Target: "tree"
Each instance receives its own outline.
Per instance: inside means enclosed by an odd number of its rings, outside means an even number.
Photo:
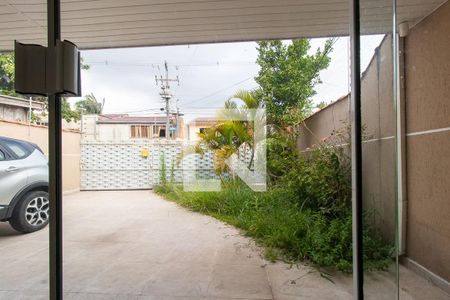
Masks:
[[[87,95],[86,95],[84,99],[79,101],[75,104],[77,112],[85,114],[101,114],[105,103],[105,98],[103,98],[102,103],[98,102],[96,98],[92,92],[91,94]]]
[[[244,131],[247,138],[246,140],[243,140],[244,148],[245,150],[248,145],[251,151],[251,157],[248,165],[249,169],[253,163],[255,152],[254,126],[256,118],[260,118],[265,117],[257,114],[255,110],[264,108],[264,103],[258,95],[256,91],[249,91],[241,90],[236,93],[231,97],[229,101],[233,99],[237,99],[243,102],[243,105],[239,108],[237,108],[237,104],[233,105],[239,110],[242,115],[249,115],[249,111],[252,110],[254,121],[240,121],[240,126]]]
[[[321,101],[320,103],[316,105],[316,108],[321,109],[325,108],[327,105],[328,104],[324,101]]]
[[[322,51],[319,47],[313,55],[308,54],[310,47],[310,41],[307,39],[298,39],[287,45],[281,41],[260,41],[257,48],[258,52],[257,62],[261,68],[258,75],[255,79],[259,85],[258,96],[262,98],[266,106],[269,122],[284,128],[297,125],[311,112],[312,105],[311,98],[315,93],[314,86],[321,82],[319,75],[320,71],[328,67],[330,60],[329,54],[332,50],[335,39],[331,39],[327,40]]]
[[[218,175],[229,170],[225,162],[231,155],[236,154],[240,158],[242,153],[246,154],[248,148],[251,152],[251,157],[248,166],[250,168],[253,161],[255,148],[254,141],[254,121],[245,121],[243,117],[253,113],[251,110],[261,108],[263,104],[254,91],[240,91],[228,99],[224,106],[225,110],[220,110],[217,117],[219,121],[216,125],[198,134],[200,138],[200,140],[196,147],[196,152],[203,154],[205,149],[211,149],[215,154],[215,170]],[[244,103],[240,106],[233,100],[237,99]]]
[[[74,121],[75,122],[79,120],[80,120],[80,114],[78,111],[74,110],[71,109],[70,104],[67,99],[68,98],[63,97],[61,103],[61,112],[62,118],[68,122]]]
[[[0,54],[0,94],[11,95],[15,95],[14,86],[14,54],[12,53],[3,53],[5,54]]]

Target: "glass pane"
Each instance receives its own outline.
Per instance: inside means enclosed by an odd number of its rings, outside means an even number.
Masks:
[[[417,298],[440,299],[448,298],[450,276],[449,225],[449,170],[450,158],[449,154],[450,122],[448,91],[450,75],[448,62],[450,55],[448,49],[449,42],[448,27],[450,23],[450,4],[447,0],[444,4],[432,3],[418,7],[399,5],[397,9],[398,20],[399,74],[400,81],[398,87],[400,121],[402,125],[401,138],[403,142],[400,151],[403,158],[401,162],[402,174],[400,181],[402,195],[399,200],[400,250],[402,256],[400,268],[400,280],[401,296],[405,296],[407,290]],[[411,287],[412,280],[417,282]]]
[[[393,12],[394,2],[389,0],[378,2],[375,6],[373,1],[361,1],[361,71],[361,89],[363,140],[363,163],[362,167],[364,220],[364,279],[364,288],[365,296],[369,299],[396,299],[398,290],[397,277],[398,271],[396,241],[397,234],[396,217],[396,118],[396,81],[394,74],[392,27],[394,17]]]
[[[48,266],[49,248],[49,232],[47,224],[49,218],[48,193],[48,167],[47,163],[48,149],[48,131],[46,127],[39,125],[37,120],[44,116],[45,98],[15,93],[15,73],[14,41],[29,44],[46,44],[46,2],[35,3],[32,9],[40,19],[32,22],[28,18],[29,8],[21,7],[21,12],[10,2],[1,2],[0,7],[0,153],[0,263],[2,270],[0,274],[0,299],[48,299],[49,270]]]
[[[443,290],[449,290],[448,247],[448,226],[442,226],[442,221],[449,219],[443,212],[447,210],[446,172],[448,172],[447,160],[437,158],[447,157],[445,143],[448,139],[448,112],[445,91],[449,78],[448,66],[440,62],[448,60],[448,53],[445,49],[449,39],[442,39],[448,21],[449,7],[446,2],[442,7],[431,3],[418,5],[408,1],[395,6],[396,2],[384,1],[375,8],[370,1],[363,1],[361,26],[364,34],[380,33],[384,35],[368,66],[362,65],[362,100],[363,122],[365,133],[363,152],[364,205],[367,215],[365,229],[368,234],[365,238],[366,252],[370,250],[377,233],[384,245],[392,249],[390,253],[382,247],[373,254],[386,258],[386,272],[372,272],[367,270],[365,274],[365,286],[366,296],[375,299],[386,297],[443,299],[447,297]],[[362,38],[361,52],[363,57],[374,40],[374,35]],[[370,267],[370,253],[365,254],[366,269]]]
[[[349,144],[349,49],[347,3],[318,4],[307,1],[290,1],[281,4],[265,0],[244,2],[233,8],[237,2],[215,1],[224,10],[216,11],[209,2],[198,4],[176,3],[177,17],[153,22],[173,8],[168,4],[143,4],[138,14],[135,6],[112,10],[92,10],[90,15],[99,17],[82,24],[75,25],[77,18],[68,13],[69,20],[63,21],[63,33],[74,36],[73,42],[95,48],[129,44],[134,39],[134,46],[149,45],[160,39],[164,29],[164,44],[176,43],[180,45],[90,50],[82,51],[83,62],[91,67],[82,72],[83,98],[69,100],[73,108],[82,107],[95,96],[97,102],[106,99],[103,111],[81,110],[81,192],[65,196],[65,288],[67,296],[84,297],[101,295],[112,298],[117,295],[196,299],[203,298],[281,299],[300,298],[317,299],[330,298],[349,299],[352,295],[352,240]],[[266,159],[264,183],[267,189],[262,192],[251,188],[263,186],[257,174],[246,183],[241,171],[254,174],[262,158]],[[257,130],[267,135],[266,149],[261,150],[254,142]],[[181,6],[197,6],[200,10],[189,17]],[[240,163],[236,169],[225,162],[232,156]],[[253,109],[265,109],[265,124],[254,125],[264,117]],[[224,115],[224,107],[241,109]],[[226,119],[238,115],[254,119]],[[144,12],[163,9],[159,15]],[[138,34],[144,27],[148,30],[143,36]],[[72,10],[74,4],[62,3]],[[132,20],[125,21],[126,15],[132,15]],[[135,24],[133,10],[139,17]]]

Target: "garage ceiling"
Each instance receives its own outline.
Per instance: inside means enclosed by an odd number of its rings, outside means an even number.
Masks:
[[[349,0],[122,0],[62,0],[61,9],[62,37],[75,43],[82,49],[203,43],[210,42],[242,41],[266,39],[283,39],[303,37],[316,37],[349,35]],[[46,45],[46,0],[0,0],[0,51],[12,50],[15,38],[21,42]],[[391,25],[392,1],[386,0],[363,0],[361,4],[363,24],[362,29],[365,34],[383,33],[388,32]],[[442,0],[398,0],[398,22],[407,21],[414,24],[442,3]]]

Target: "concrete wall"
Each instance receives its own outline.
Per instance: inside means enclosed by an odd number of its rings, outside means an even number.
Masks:
[[[387,241],[394,243],[395,233],[395,146],[394,134],[395,130],[393,104],[392,73],[392,54],[391,39],[388,35],[376,50],[373,58],[362,76],[362,86],[361,90],[362,100],[362,122],[364,126],[363,161],[363,203],[365,208],[375,212],[372,216],[372,222],[376,224]],[[335,131],[340,130],[350,125],[349,114],[349,96],[344,96],[307,119],[300,128],[300,135],[298,141],[298,148],[302,150],[310,147],[331,135]]]
[[[373,58],[363,75],[361,88],[362,104],[362,122],[364,126],[365,140],[363,144],[363,203],[366,208],[376,210],[372,220],[381,231],[385,239],[393,243],[395,239],[395,205],[396,201],[395,144],[394,133],[395,135],[393,84],[392,53],[391,36],[386,36],[379,47],[375,51]]]
[[[69,192],[78,191],[80,184],[80,132],[64,130],[62,136],[62,149],[63,155],[62,159],[63,169],[63,192]],[[35,143],[48,155],[48,128],[44,126],[31,125],[30,127],[26,124],[10,121],[0,120],[0,136],[4,136],[29,141]]]
[[[211,124],[188,124],[187,127],[188,128],[187,131],[188,134],[187,139],[190,141],[197,141],[201,138],[198,137],[198,133],[200,133],[200,129],[203,128],[207,128],[211,127]]]
[[[28,109],[21,107],[16,107],[4,104],[0,104],[0,118],[15,121],[19,121],[26,122],[28,119]]]
[[[83,140],[90,141],[94,140],[103,141],[127,141],[131,139],[131,126],[135,124],[115,124],[97,123],[98,119],[98,115],[84,115],[82,123],[82,136]],[[151,138],[159,138],[158,133],[158,129],[162,127],[164,128],[165,124],[163,125],[141,124],[144,125],[150,126],[150,132]],[[178,139],[184,139],[185,133],[184,126],[184,122],[182,118],[179,119],[180,125],[180,132],[178,133],[179,137]],[[135,125],[141,125],[140,123]],[[155,131],[155,134],[152,133]]]
[[[406,113],[407,149],[407,183],[408,205],[407,240],[407,254],[410,258],[449,281],[450,281],[450,3],[448,2],[413,28],[405,40]]]
[[[450,281],[450,109],[450,3],[448,2],[411,29],[404,41],[404,85],[406,132],[406,193],[405,198],[407,205],[404,209],[406,229],[406,241],[405,252],[406,256],[447,281]],[[366,208],[375,208],[377,212],[373,220],[381,230],[385,238],[392,241],[395,233],[395,193],[396,189],[395,170],[395,116],[393,106],[392,50],[390,37],[386,37],[376,52],[362,78],[362,121],[365,126],[364,133],[366,137],[363,146],[363,189],[364,204]],[[344,122],[349,122],[348,98],[344,97],[308,118],[300,129],[299,149],[303,150],[314,145],[337,129],[342,128]]]
[[[130,130],[131,125],[129,124],[97,124],[96,126],[97,136],[97,140],[104,141],[112,141],[129,140],[131,137],[131,128]]]
[[[349,102],[348,96],[344,96],[324,108],[307,119],[300,128],[300,137],[297,142],[298,148],[301,150],[308,148],[320,142],[324,138],[330,136],[333,131],[338,130],[349,124]]]

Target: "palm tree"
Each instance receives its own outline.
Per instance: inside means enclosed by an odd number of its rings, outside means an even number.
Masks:
[[[101,114],[105,103],[105,99],[104,97],[101,103],[96,99],[96,98],[93,93],[86,95],[84,99],[79,101],[75,104],[76,106],[76,110],[84,114]]]
[[[253,110],[263,107],[262,101],[257,97],[255,91],[239,91],[227,100],[224,106],[224,110],[219,111],[218,119],[222,120],[212,127],[199,134],[200,140],[196,147],[196,152],[203,154],[205,148],[210,149],[214,151],[216,160],[215,165],[216,173],[220,174],[227,170],[225,161],[232,155],[236,153],[239,159],[243,147],[244,156],[247,151],[248,146],[251,151],[251,157],[248,166],[250,168],[253,162],[255,149],[254,132],[254,122],[246,121],[244,117],[254,112]],[[240,107],[233,99],[239,99],[243,103]]]
[[[256,110],[264,108],[264,103],[262,99],[256,95],[258,94],[254,89],[253,91],[241,90],[234,94],[228,101],[230,101],[233,99],[237,99],[243,102],[243,104],[239,109],[241,114],[247,115],[252,114],[253,120],[252,122],[246,121],[240,123],[244,126],[241,130],[245,130],[246,134],[246,138],[244,146],[244,153],[246,150],[246,146],[248,145],[251,151],[251,155],[250,160],[248,164],[248,168],[250,168],[253,162],[255,153],[255,143],[254,132],[255,134],[254,126],[256,119],[264,117],[260,115],[256,115]]]

